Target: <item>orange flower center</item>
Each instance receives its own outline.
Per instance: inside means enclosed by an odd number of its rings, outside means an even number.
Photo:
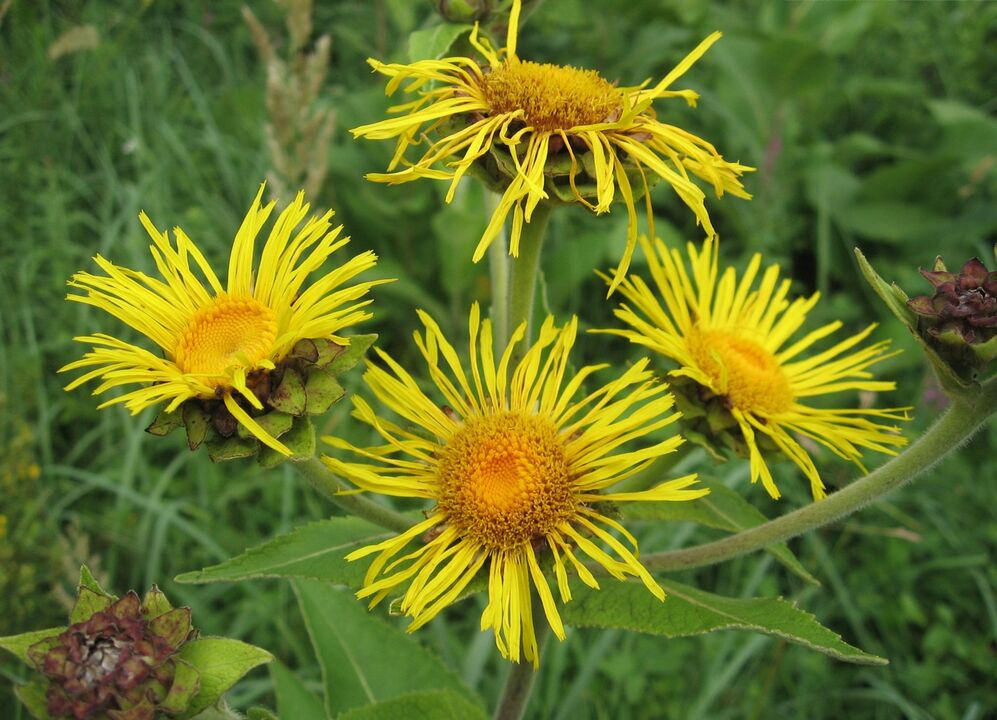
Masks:
[[[773,354],[758,343],[727,330],[702,330],[696,329],[687,338],[689,349],[698,367],[709,376],[716,392],[729,398],[732,406],[742,411],[774,414],[786,411],[793,405],[794,397],[789,381]]]
[[[547,535],[563,521],[573,515],[576,507],[563,443],[554,425],[544,418],[507,412],[469,419],[445,447],[440,456],[438,468],[441,485],[438,506],[460,531],[490,549],[508,549]]]
[[[272,310],[250,297],[237,298],[223,295],[216,298],[212,304],[197,311],[190,319],[180,338],[175,354],[175,363],[185,373],[208,376],[204,382],[215,387],[223,384],[226,371],[235,366],[241,366],[250,371],[271,354],[277,331],[276,316]]]
[[[494,114],[502,114],[522,110],[524,123],[541,131],[570,130],[575,127],[603,122],[617,118],[622,108],[622,92],[595,71],[551,64],[543,64],[529,61],[513,60],[507,61],[484,76],[482,87],[485,98]]]

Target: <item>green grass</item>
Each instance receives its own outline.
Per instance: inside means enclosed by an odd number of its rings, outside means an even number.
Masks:
[[[151,415],[132,418],[119,409],[98,412],[85,389],[66,394],[56,370],[82,352],[73,335],[118,328],[91,308],[64,302],[65,280],[98,252],[134,268],[151,267],[137,213],[144,208],[160,227],[181,225],[218,264],[265,169],[263,74],[235,2],[15,2],[0,24],[0,325],[1,467],[19,479],[0,485],[9,534],[0,544],[0,635],[59,623],[74,564],[91,561],[117,591],[159,583],[175,601],[190,605],[202,630],[247,639],[272,651],[311,682],[319,675],[290,587],[276,581],[229,586],[181,586],[170,578],[230,556],[330,509],[285,468],[265,473],[251,463],[213,464],[187,452],[179,436],[159,440],[142,432]],[[858,243],[883,276],[918,294],[928,286],[915,272],[940,253],[956,265],[974,254],[988,260],[997,229],[995,56],[986,43],[997,16],[993,3],[769,3],[758,8],[720,2],[548,0],[531,19],[519,44],[523,56],[595,67],[629,85],[662,73],[709,32],[720,27],[725,38],[684,80],[703,94],[697,110],[662,102],[659,113],[713,141],[726,157],[759,167],[746,182],[755,199],[710,201],[726,257],[739,263],[758,250],[793,274],[798,292],[825,292],[818,319],[840,318],[852,329],[878,317],[905,353],[883,367],[902,389],[883,402],[916,405],[915,432],[937,414],[937,391],[917,350],[860,279],[850,251]],[[851,642],[892,659],[887,668],[855,668],[767,639],[734,633],[668,642],[619,632],[573,631],[566,643],[548,646],[530,716],[540,718],[985,718],[997,705],[992,669],[997,631],[994,431],[992,427],[940,468],[878,506],[792,545],[824,585],[810,589],[760,555],[678,578],[722,594],[791,596]],[[447,330],[459,332],[471,300],[488,300],[487,268],[466,263],[485,220],[480,190],[469,185],[451,206],[443,206],[441,188],[426,183],[390,188],[362,181],[390,157],[389,143],[355,143],[346,129],[379,117],[388,103],[363,60],[369,55],[404,61],[407,33],[432,20],[427,2],[321,2],[315,28],[334,37],[327,100],[337,108],[337,128],[321,203],[335,208],[357,250],[372,248],[382,257],[379,272],[402,279],[378,290],[373,331],[394,355],[412,361],[413,305],[428,309]],[[615,266],[624,241],[625,215],[618,210],[601,218],[573,209],[556,215],[544,267],[545,300],[560,319],[577,312],[586,328],[612,323],[602,284],[590,271]],[[480,606],[473,599],[419,635],[489,700],[498,695],[504,666],[476,627]],[[700,238],[679,201],[662,186],[653,195],[658,231],[673,241]],[[98,27],[100,46],[50,61],[46,50],[64,30],[86,22]],[[679,526],[642,528],[646,548],[664,549],[701,540],[707,532]],[[757,486],[744,489],[770,516],[807,501],[805,485],[785,468],[786,500],[771,504]],[[624,344],[582,337],[583,358],[623,363],[634,355]],[[236,705],[273,701],[265,673],[259,672],[232,693]],[[326,430],[356,436],[343,404],[325,418]],[[848,482],[854,471],[822,456],[831,485]],[[275,35],[282,32],[280,12],[268,3],[256,12]],[[17,462],[41,466],[37,481],[17,475]],[[745,469],[737,462],[723,468],[743,488]],[[4,661],[0,673],[17,679],[24,670]],[[0,708],[14,708],[3,682]]]

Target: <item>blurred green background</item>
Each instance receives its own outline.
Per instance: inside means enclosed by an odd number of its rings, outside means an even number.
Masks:
[[[152,267],[137,215],[144,208],[159,227],[181,225],[219,265],[258,184],[278,162],[264,128],[282,123],[267,102],[266,68],[237,2],[13,0],[0,4],[0,534],[0,635],[59,624],[81,562],[117,591],[159,583],[176,602],[192,605],[196,624],[206,632],[241,637],[267,648],[317,688],[320,674],[292,594],[282,582],[184,587],[171,577],[218,561],[330,510],[286,468],[266,473],[247,461],[217,465],[187,452],[179,435],[160,440],[142,432],[152,415],[131,418],[121,408],[99,412],[85,390],[65,394],[55,370],[83,352],[73,335],[120,329],[96,310],[63,301],[66,279],[100,253],[130,268]],[[758,167],[745,183],[755,199],[709,201],[726,259],[741,264],[756,250],[791,274],[800,293],[822,290],[826,297],[814,320],[840,318],[853,330],[875,318],[906,352],[881,366],[900,388],[880,404],[916,406],[911,435],[937,415],[944,401],[913,344],[859,277],[850,249],[859,244],[882,275],[916,295],[928,288],[916,271],[940,254],[956,267],[975,254],[989,264],[997,231],[996,2],[723,2],[719,0],[546,0],[520,34],[521,57],[591,67],[626,85],[662,75],[706,34],[720,28],[726,36],[680,83],[702,93],[699,108],[659,101],[658,114],[714,142],[726,158]],[[840,525],[794,541],[792,547],[824,585],[807,588],[761,554],[680,578],[721,594],[790,596],[849,641],[892,660],[886,668],[851,667],[769,638],[732,632],[670,642],[617,632],[578,631],[547,652],[529,715],[536,718],[985,718],[997,713],[997,656],[995,432],[992,427],[926,477]],[[401,279],[376,291],[376,319],[368,327],[394,355],[413,361],[414,305],[429,310],[459,338],[471,300],[488,300],[488,269],[468,262],[485,220],[481,190],[469,183],[451,206],[443,206],[441,187],[425,182],[393,188],[367,183],[362,174],[384,168],[392,143],[353,142],[347,129],[380,118],[387,106],[381,82],[363,62],[369,56],[407,62],[409,34],[439,22],[432,3],[413,0],[328,0],[316,4],[312,37],[331,36],[328,72],[312,109],[334,124],[328,144],[291,132],[283,138],[328,161],[328,174],[317,182],[316,205],[334,208],[354,239],[353,252],[372,247],[381,257],[378,273]],[[625,238],[625,212],[597,218],[575,208],[556,214],[544,266],[545,301],[557,316],[579,313],[585,327],[610,324],[612,308],[591,269],[616,266]],[[489,640],[475,629],[480,608],[471,600],[418,635],[488,700],[497,696],[504,671]],[[804,482],[782,467],[787,498],[775,504],[748,482],[744,463],[729,463],[720,470],[772,516],[809,501]],[[700,239],[689,213],[664,184],[652,193],[659,234],[672,241]],[[710,538],[710,531],[678,525],[642,529],[643,549],[666,549]],[[268,0],[250,4],[280,58],[291,52],[283,9]],[[584,336],[578,349],[585,360],[624,363],[635,355],[623,344]],[[231,693],[233,704],[274,703],[269,677],[260,670]],[[847,482],[855,473],[823,454],[818,460],[831,487]],[[344,402],[323,421],[325,431],[354,435]],[[0,685],[0,716],[20,718],[5,679]],[[17,681],[25,670],[2,658],[0,675]]]

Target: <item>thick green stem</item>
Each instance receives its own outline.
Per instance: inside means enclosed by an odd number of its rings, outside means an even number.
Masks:
[[[305,460],[295,460],[290,463],[298,473],[307,479],[314,488],[347,513],[359,517],[386,528],[401,532],[409,529],[415,522],[398,513],[357,494],[338,494],[347,487],[318,458],[312,457]]]
[[[714,564],[791,538],[834,521],[852,513],[905,484],[930,468],[968,439],[997,408],[997,379],[986,384],[976,396],[957,398],[936,423],[902,453],[871,473],[821,500],[760,525],[717,541],[681,550],[646,555],[642,557],[643,564],[651,570],[678,570]]]
[[[492,308],[491,314],[494,327],[494,336],[500,353],[508,343],[509,335],[509,289],[510,261],[506,236],[503,229],[495,238],[489,247],[489,261],[491,282]],[[490,217],[496,211],[501,195],[485,190],[486,216]]]
[[[536,206],[530,222],[523,225],[518,255],[512,263],[508,326],[510,334],[523,322],[527,323],[526,341],[520,345],[520,358],[533,339],[533,327],[532,318],[543,243],[549,218],[553,205],[542,202]]]
[[[537,673],[530,661],[524,661],[512,664],[500,699],[494,715],[494,720],[521,720],[526,710]],[[532,615],[535,624],[538,653],[542,653],[550,629],[543,608],[538,596],[534,596],[532,603]]]

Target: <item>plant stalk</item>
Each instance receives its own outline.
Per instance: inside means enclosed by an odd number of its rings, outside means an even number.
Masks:
[[[520,662],[512,664],[500,699],[494,715],[494,720],[521,720],[525,712],[538,671],[534,669],[533,665],[524,659]],[[542,653],[550,629],[541,603],[538,596],[534,596],[531,601],[538,653]]]
[[[533,312],[543,244],[550,215],[553,208],[553,204],[541,202],[535,208],[530,222],[523,225],[518,255],[511,264],[511,277],[509,303],[508,330],[512,334],[523,322],[527,324],[525,340],[521,344],[517,356],[513,356],[513,365],[523,355],[533,339]]]
[[[491,282],[492,307],[491,314],[494,327],[494,335],[498,352],[502,352],[508,343],[510,331],[509,326],[509,291],[510,259],[508,255],[508,245],[504,227],[495,238],[489,247],[489,266]],[[485,207],[487,217],[491,217],[497,207],[501,197],[498,193],[485,190]]]
[[[358,494],[342,494],[341,491],[348,489],[337,476],[333,473],[315,456],[304,460],[295,460],[290,463],[298,473],[307,479],[314,488],[336,505],[349,514],[359,517],[386,528],[400,532],[407,530],[414,524],[412,520],[392,510],[374,502]]]
[[[997,378],[984,385],[975,397],[964,396],[955,399],[938,421],[904,451],[871,473],[821,500],[755,527],[710,543],[675,551],[649,554],[642,557],[642,562],[649,570],[668,571],[711,565],[794,537],[837,520],[856,511],[905,484],[929,469],[969,439],[997,409]]]

